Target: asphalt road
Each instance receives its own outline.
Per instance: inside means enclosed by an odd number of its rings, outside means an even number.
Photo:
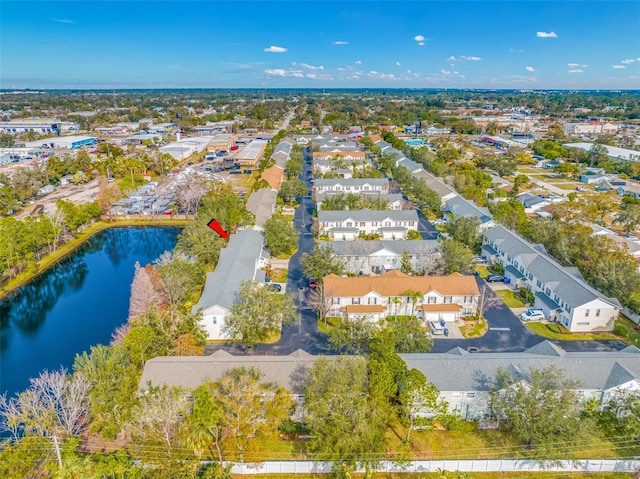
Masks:
[[[304,277],[300,260],[304,253],[310,253],[315,245],[314,236],[311,230],[315,205],[310,196],[302,198],[300,205],[294,213],[294,224],[300,234],[298,251],[290,258],[286,291],[295,293],[295,300],[300,310],[300,315],[295,325],[283,327],[280,340],[272,344],[257,344],[249,354],[264,355],[268,354],[285,355],[300,349],[312,354],[336,354],[329,349],[327,336],[317,330],[317,313],[306,306],[304,301],[308,279]],[[472,339],[435,339],[432,352],[446,352],[456,347],[464,349],[477,348],[477,352],[519,352],[538,344],[546,339],[530,331],[500,299],[497,306],[489,307],[485,313],[490,329],[483,337]],[[623,349],[626,345],[620,341],[552,341],[566,351],[607,351]],[[419,231],[425,239],[437,239],[439,232],[419,211]],[[223,349],[233,354],[247,354],[246,348],[237,344],[216,344],[205,347],[205,354],[210,354],[216,350]],[[310,195],[311,163],[311,157],[305,149],[305,165],[300,178],[306,182]],[[483,288],[486,282],[477,276],[478,287]],[[497,297],[491,288],[487,287],[488,297]]]

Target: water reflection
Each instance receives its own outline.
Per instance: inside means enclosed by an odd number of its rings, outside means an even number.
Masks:
[[[108,344],[112,330],[126,321],[129,302],[129,291],[136,261],[145,264],[153,261],[165,251],[173,249],[179,232],[179,228],[114,228],[102,232],[91,239],[75,252],[0,303],[0,394],[7,390],[12,395],[28,386],[28,379],[37,375],[43,369],[55,369],[61,366],[70,367],[75,355],[98,343]]]

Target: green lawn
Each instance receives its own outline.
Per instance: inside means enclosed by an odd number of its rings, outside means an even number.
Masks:
[[[286,283],[288,271],[287,269],[274,268],[276,269],[271,270],[271,278],[272,282],[277,283]]]
[[[626,338],[622,338],[626,343],[640,347],[640,329],[637,329],[637,325],[627,318],[620,315],[615,324],[615,326],[620,326],[624,327],[627,332]]]
[[[501,290],[496,290],[495,292],[504,302],[508,307],[513,308],[518,308],[525,307],[525,304],[517,297],[515,295],[513,291],[506,289]]]
[[[325,321],[318,319],[318,331],[324,334],[328,334],[330,329],[337,326],[341,324],[342,319],[338,317],[327,317],[325,325]]]
[[[559,183],[553,185],[564,190],[573,190],[575,191],[577,184],[578,183]]]
[[[529,322],[524,325],[535,333],[545,338],[557,340],[600,340],[598,341],[619,339],[615,334],[607,332],[599,333],[556,333],[550,330],[545,323],[537,322]]]
[[[624,473],[570,473],[548,472],[526,472],[522,471],[512,472],[505,472],[483,473],[478,472],[466,473],[461,473],[448,471],[428,473],[424,472],[416,473],[397,473],[393,472],[385,473],[374,473],[367,476],[373,479],[454,479],[458,478],[471,479],[520,479],[525,478],[538,479],[632,479],[633,475]],[[326,479],[331,476],[327,474],[259,474],[254,476],[240,475],[231,475],[234,477],[242,478],[279,479]],[[349,477],[360,479],[365,477],[365,474],[360,473],[350,473]]]
[[[487,267],[483,265],[474,265],[474,270],[478,272],[480,277],[482,278],[486,278],[490,273]]]

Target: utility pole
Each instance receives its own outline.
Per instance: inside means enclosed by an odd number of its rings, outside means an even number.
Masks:
[[[58,438],[55,434],[52,438],[59,466],[60,470],[63,467],[62,462],[61,454],[60,450],[60,446],[58,440]]]

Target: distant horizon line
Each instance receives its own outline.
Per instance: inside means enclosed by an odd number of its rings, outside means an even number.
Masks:
[[[97,88],[87,87],[72,87],[67,88],[0,88],[0,93],[56,92],[69,91],[104,91],[108,92],[119,91],[324,91],[392,91],[463,91],[496,92],[506,91],[511,92],[609,92],[636,92],[640,93],[640,89],[608,88],[497,88],[445,87],[337,87],[222,87],[123,87],[113,88],[101,87]]]

